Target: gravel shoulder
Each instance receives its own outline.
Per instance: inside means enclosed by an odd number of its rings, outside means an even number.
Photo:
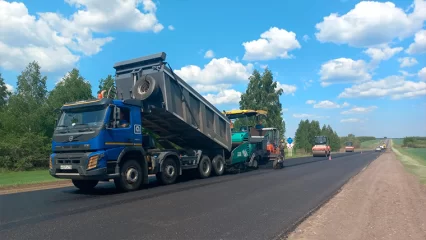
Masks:
[[[404,170],[403,165],[397,159],[395,153],[389,150],[384,153],[345,185],[339,193],[317,211],[298,226],[287,238],[292,240],[325,239],[329,240],[340,239],[386,239],[390,240],[411,239],[426,240],[426,186],[419,183],[417,178]]]

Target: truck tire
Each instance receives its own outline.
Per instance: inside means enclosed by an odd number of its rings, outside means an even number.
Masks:
[[[200,178],[207,178],[211,175],[211,171],[212,167],[211,161],[209,157],[205,155],[203,155],[200,160],[198,167],[198,174]]]
[[[79,189],[83,191],[89,191],[93,189],[98,183],[100,181],[94,180],[72,180],[73,185]]]
[[[252,167],[254,169],[258,169],[259,157],[257,157],[253,160]]]
[[[142,186],[144,175],[143,177],[143,172],[141,166],[138,161],[132,159],[128,159],[130,160],[127,160],[121,165],[120,170],[120,174],[119,178],[114,179],[114,182],[117,189],[127,192],[137,190]]]
[[[225,163],[223,157],[220,155],[218,155],[214,157],[212,161],[212,165],[214,174],[217,176],[223,175],[225,168]]]
[[[172,158],[168,157],[163,161],[162,166],[161,172],[157,173],[156,175],[157,179],[161,184],[165,185],[174,184],[178,176],[178,169],[176,161]]]
[[[155,79],[150,75],[143,75],[135,84],[132,89],[132,92],[135,98],[141,100],[145,100],[151,97],[151,96],[155,96],[158,90],[158,85]]]

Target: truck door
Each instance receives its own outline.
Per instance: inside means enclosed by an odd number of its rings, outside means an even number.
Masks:
[[[141,135],[139,135],[139,139],[135,137],[135,131],[141,131],[140,126],[139,128],[135,127],[134,118],[130,107],[114,106],[113,108],[112,106],[110,119],[116,120],[116,124],[109,132],[111,142],[105,144],[109,145],[128,146],[135,145],[139,145],[140,147],[141,141]],[[113,113],[116,112],[115,118]],[[114,108],[117,110],[114,112]],[[136,125],[139,126],[141,125]]]

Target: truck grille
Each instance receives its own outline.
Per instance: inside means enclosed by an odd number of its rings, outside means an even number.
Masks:
[[[73,156],[71,157],[58,157],[57,159],[57,163],[60,164],[80,164],[80,161],[81,157],[77,156]]]

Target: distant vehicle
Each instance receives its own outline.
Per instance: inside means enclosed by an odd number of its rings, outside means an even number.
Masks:
[[[345,145],[345,152],[354,152],[354,147],[352,142],[346,142]]]
[[[326,136],[315,136],[315,144],[312,149],[313,155],[313,157],[321,156],[325,156],[326,157],[330,156],[331,150],[328,139]]]
[[[377,152],[381,152],[382,150],[381,146],[377,147],[376,147],[375,151]]]

